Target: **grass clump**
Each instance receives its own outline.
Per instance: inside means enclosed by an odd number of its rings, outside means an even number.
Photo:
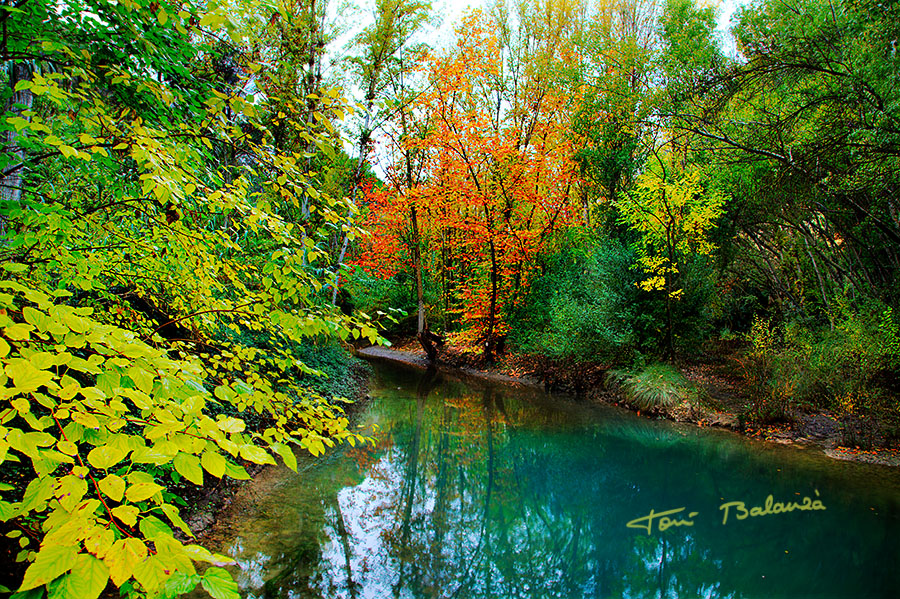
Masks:
[[[627,402],[641,410],[658,412],[675,407],[684,400],[694,404],[699,395],[697,388],[673,365],[662,363],[655,363],[639,368],[623,370],[612,370],[607,373],[607,384],[622,391]]]

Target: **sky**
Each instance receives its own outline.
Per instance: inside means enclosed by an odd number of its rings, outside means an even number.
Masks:
[[[452,24],[458,22],[462,15],[469,9],[483,8],[489,3],[485,0],[433,0],[432,6],[437,14],[444,15],[444,27],[448,29],[452,27]],[[738,6],[745,4],[748,0],[726,0],[720,3],[716,0],[712,0],[712,3],[721,5],[718,22],[718,30],[723,33],[727,31],[730,18]]]
[[[440,24],[437,28],[437,39],[441,41],[449,41],[454,26],[468,10],[480,8],[485,8],[491,0],[432,0],[433,13],[438,17]],[[371,20],[372,11],[371,6],[371,0],[357,0],[359,7],[354,9],[349,6],[352,1],[343,3],[332,2],[331,6],[336,13],[339,11],[343,14],[349,11],[358,11],[360,19],[356,27],[340,36],[335,47],[343,48],[364,25]],[[727,35],[729,22],[737,7],[746,3],[750,0],[707,0],[714,4],[719,4],[718,30],[723,36],[723,44],[727,53],[734,54],[733,40]]]

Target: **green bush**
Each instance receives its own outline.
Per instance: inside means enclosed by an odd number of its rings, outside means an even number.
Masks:
[[[628,364],[638,354],[659,355],[665,338],[665,302],[661,292],[648,292],[637,287],[644,275],[637,261],[636,252],[624,241],[613,238],[584,239],[574,235],[561,244],[561,249],[543,258],[543,273],[532,281],[526,297],[509,315],[509,342],[520,351],[576,361],[609,361]],[[680,285],[685,291],[681,300],[674,303],[675,340],[681,351],[691,351],[710,336],[717,308],[714,300],[718,295],[708,258],[703,257],[681,264]]]
[[[900,327],[891,307],[872,301],[854,307],[845,296],[833,299],[828,325],[810,326],[809,322],[791,321],[778,327],[772,320],[757,317],[745,338],[751,345],[739,359],[750,398],[746,413],[749,419],[762,421],[788,418],[793,409],[798,407],[835,408],[848,428],[856,427],[861,419],[882,420],[887,425],[897,418],[897,404],[888,387],[900,367]]]
[[[635,309],[639,290],[636,286],[639,275],[632,270],[636,258],[631,250],[616,240],[600,240],[582,249],[574,244],[544,258],[544,272],[532,282],[525,300],[510,315],[510,343],[522,351],[558,358],[572,358],[578,361],[597,359],[618,359],[629,356],[635,346],[634,321],[639,317]]]
[[[245,328],[237,332],[230,329],[223,330],[222,334],[232,342],[257,350],[259,356],[269,356],[281,359],[281,366],[267,368],[266,373],[279,382],[289,381],[327,400],[352,397],[358,394],[362,383],[359,375],[366,367],[363,361],[353,357],[335,338],[322,335],[306,338],[299,342],[275,335],[270,331],[252,331]],[[283,363],[287,358],[293,364],[288,367]],[[264,368],[266,363],[260,359],[259,365]],[[289,391],[280,386],[280,390]]]
[[[383,328],[385,334],[393,336],[409,336],[416,334],[417,299],[415,278],[412,269],[402,270],[391,278],[383,279],[372,275],[357,267],[345,286],[351,297],[355,308],[375,318]],[[437,305],[437,295],[429,278],[423,280],[426,306]]]
[[[627,402],[641,410],[652,411],[662,411],[674,407],[683,401],[696,404],[699,399],[699,390],[683,376],[676,367],[663,363],[656,363],[630,370],[612,370],[607,373],[607,385],[621,389]]]

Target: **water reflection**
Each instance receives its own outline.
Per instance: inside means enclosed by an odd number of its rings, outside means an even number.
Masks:
[[[647,421],[610,409],[588,408],[536,394],[462,383],[433,372],[424,373],[379,366],[380,386],[362,421],[375,429],[376,447],[350,448],[310,464],[299,476],[288,472],[243,521],[231,523],[235,539],[230,550],[240,562],[239,582],[247,597],[501,597],[505,598],[594,597],[893,597],[897,595],[900,528],[898,475],[892,470],[832,462],[816,454],[752,443],[728,434]],[[782,504],[816,496],[827,509],[763,515],[722,523],[721,504],[732,500],[763,507],[768,494]],[[683,507],[696,514],[693,526],[672,527],[665,531],[627,528],[625,523],[648,514]]]

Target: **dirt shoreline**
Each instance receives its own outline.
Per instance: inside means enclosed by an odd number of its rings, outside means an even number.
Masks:
[[[665,414],[649,414],[633,409],[640,416],[666,419],[700,426],[726,429],[742,435],[772,443],[819,449],[828,457],[840,460],[900,467],[900,451],[892,448],[863,449],[856,447],[847,447],[840,444],[841,436],[839,422],[830,412],[797,413],[794,422],[769,425],[750,425],[742,426],[736,413],[728,409],[719,410],[691,407],[682,407]],[[441,360],[433,367],[464,377],[542,389],[548,388],[547,379],[525,372],[513,374],[476,368],[470,365],[456,363],[452,355],[450,360]],[[432,367],[427,360],[424,352],[408,344],[397,349],[375,346],[355,350],[357,357],[369,360],[381,360],[405,364],[422,370]],[[628,407],[616,393],[600,386],[586,388],[581,394],[588,401]],[[711,395],[722,395],[722,387],[728,387],[718,380]]]

